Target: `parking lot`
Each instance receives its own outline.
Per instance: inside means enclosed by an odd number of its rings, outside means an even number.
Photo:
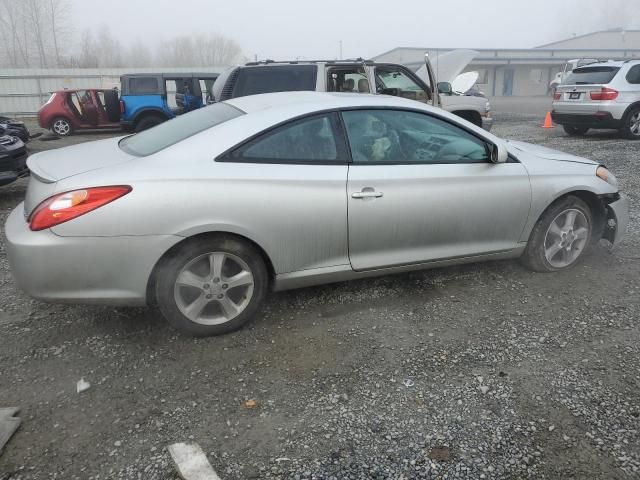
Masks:
[[[619,479],[640,477],[640,188],[639,145],[606,132],[571,139],[559,128],[543,130],[541,117],[499,110],[493,133],[601,160],[615,173],[631,201],[631,219],[627,239],[612,251],[600,244],[578,268],[559,274],[535,274],[513,261],[454,267],[285,292],[270,296],[263,314],[242,331],[220,337],[196,340],[176,334],[154,310],[54,305],[31,300],[14,286],[0,235],[0,407],[20,406],[23,422],[0,458],[0,479],[178,479],[165,447],[181,440],[198,442],[222,480],[257,478],[324,479],[494,478],[509,479]],[[0,225],[24,196],[26,179],[0,189]],[[110,134],[80,134],[64,140],[30,142],[32,152],[105,137]],[[75,383],[82,378],[92,386],[78,395]]]

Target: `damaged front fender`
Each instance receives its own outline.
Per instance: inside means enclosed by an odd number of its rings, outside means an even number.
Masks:
[[[624,195],[620,194],[619,199],[607,205],[607,217],[605,229],[602,238],[607,240],[614,246],[620,243],[620,242],[626,233],[629,220],[629,199]]]

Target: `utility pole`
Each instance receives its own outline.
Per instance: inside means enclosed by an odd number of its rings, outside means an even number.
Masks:
[[[343,43],[341,39],[339,42],[339,60],[342,60],[343,58]]]

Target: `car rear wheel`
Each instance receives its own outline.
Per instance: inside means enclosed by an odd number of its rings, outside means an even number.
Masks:
[[[249,244],[227,236],[197,239],[186,243],[160,265],[157,273],[156,290],[156,300],[160,310],[172,326],[185,334],[201,337],[223,334],[239,329],[256,314],[266,295],[268,284],[268,275],[264,261],[258,251]]]
[[[541,217],[534,228],[522,259],[525,264],[534,271],[543,272],[553,272],[573,268],[589,249],[593,228],[593,218],[589,207],[579,198],[572,196],[568,196],[551,205]]]
[[[70,122],[66,119],[62,117],[59,117],[54,119],[51,123],[51,127],[50,128],[53,133],[57,135],[62,137],[70,135],[73,133],[73,128]]]
[[[640,107],[635,107],[630,110],[625,116],[623,120],[623,125],[620,131],[623,137],[633,140],[640,140]]]
[[[135,126],[134,131],[138,133],[151,128],[164,122],[165,119],[155,115],[151,116],[147,116],[138,121]]]
[[[565,132],[569,135],[572,136],[579,136],[584,135],[589,131],[589,127],[583,127],[567,125],[563,126]]]

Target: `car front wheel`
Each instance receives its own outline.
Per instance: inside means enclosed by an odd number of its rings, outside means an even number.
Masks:
[[[266,295],[268,284],[268,276],[266,267],[261,255],[254,247],[233,237],[220,236],[189,241],[163,261],[158,268],[156,286],[156,298],[159,308],[170,324],[180,331],[189,335],[200,337],[218,335],[239,329],[256,314]]]
[[[553,272],[568,269],[576,265],[586,252],[590,246],[593,228],[593,218],[589,207],[579,198],[572,196],[567,196],[549,207],[541,217],[534,228],[522,259],[526,265],[534,271],[543,272]]]

